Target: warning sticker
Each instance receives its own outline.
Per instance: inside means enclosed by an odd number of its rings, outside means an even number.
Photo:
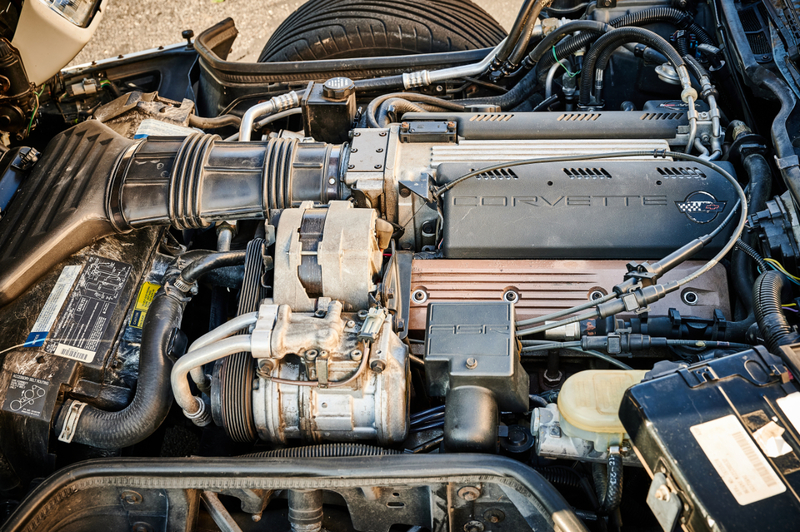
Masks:
[[[713,466],[738,503],[742,506],[768,498],[784,492],[787,488],[737,418],[733,414],[709,422],[692,426],[690,430]]]
[[[82,266],[78,265],[69,265],[64,268],[44,305],[24,344],[25,347],[36,346],[42,346],[52,327],[73,285],[81,270]]]
[[[2,409],[6,411],[25,416],[30,417],[45,419],[42,413],[45,403],[50,385],[49,381],[26,376],[24,375],[13,373]]]
[[[53,339],[48,341],[45,347],[46,351],[55,355],[91,363],[103,339],[111,317],[118,303],[131,271],[130,265],[109,259],[93,256],[89,256],[83,270],[65,306],[61,316],[53,332]]]
[[[159,284],[148,282],[144,282],[141,287],[135,303],[131,318],[130,325],[135,328],[141,329],[143,325],[145,316],[154,297],[160,287]]]

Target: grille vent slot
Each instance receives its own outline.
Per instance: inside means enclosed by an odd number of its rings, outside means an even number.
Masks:
[[[588,121],[595,121],[603,114],[599,113],[566,113],[559,116],[557,120],[562,121],[576,122],[581,121],[585,122]]]
[[[655,120],[672,120],[682,117],[683,113],[672,112],[670,113],[647,113],[641,116],[640,120],[646,121]]]
[[[611,179],[612,175],[604,168],[563,168],[564,173],[571,179]]]
[[[502,168],[496,170],[488,171],[480,174],[476,176],[476,179],[481,180],[515,180],[519,178],[514,171],[510,168]]]
[[[478,114],[471,117],[469,121],[484,122],[506,122],[513,118],[514,114]]]
[[[657,170],[661,176],[669,178],[701,178],[705,179],[707,177],[699,168],[693,167],[658,167]]]

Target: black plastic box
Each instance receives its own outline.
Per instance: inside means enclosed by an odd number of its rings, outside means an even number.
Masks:
[[[435,396],[446,396],[449,390],[461,386],[479,386],[492,391],[499,407],[507,411],[525,411],[528,407],[528,376],[522,367],[516,347],[513,304],[501,302],[442,302],[429,304],[428,312],[425,350],[426,376],[429,392]]]
[[[675,370],[656,378],[633,386],[625,394],[620,409],[620,418],[643,464],[654,481],[647,502],[666,531],[681,527],[691,531],[717,530],[732,531],[784,531],[800,529],[800,423],[800,395],[797,384],[780,360],[760,346],[752,350]]]

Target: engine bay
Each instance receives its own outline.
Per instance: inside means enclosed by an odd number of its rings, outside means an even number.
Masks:
[[[290,530],[294,531],[725,530],[791,529],[800,513],[800,440],[798,292],[800,168],[796,151],[797,46],[776,27],[796,11],[730,0],[707,2],[610,1],[602,3],[529,0],[505,39],[495,38],[493,47],[424,54],[245,63],[225,60],[237,30],[227,19],[186,43],[64,70],[41,85],[28,80],[19,52],[2,37],[0,80],[24,75],[26,91],[0,97],[3,150],[0,160],[0,523],[4,530]],[[771,38],[770,54],[754,52],[755,23]]]

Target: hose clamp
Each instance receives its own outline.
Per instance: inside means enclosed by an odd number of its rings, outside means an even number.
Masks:
[[[191,293],[194,294],[197,292],[197,284],[193,282],[194,283],[189,283],[184,280],[179,275],[172,284],[175,288],[184,293],[187,294]]]
[[[270,100],[273,102],[274,108],[273,114],[279,112],[297,107],[299,106],[299,99],[298,94],[294,91],[274,97]]]
[[[430,73],[426,70],[422,71],[420,71],[409,73],[403,73],[402,78],[405,89],[409,89],[431,85]]]
[[[71,443],[74,437],[80,417],[87,404],[79,401],[73,401],[69,407],[64,424],[57,440],[67,443]]]

